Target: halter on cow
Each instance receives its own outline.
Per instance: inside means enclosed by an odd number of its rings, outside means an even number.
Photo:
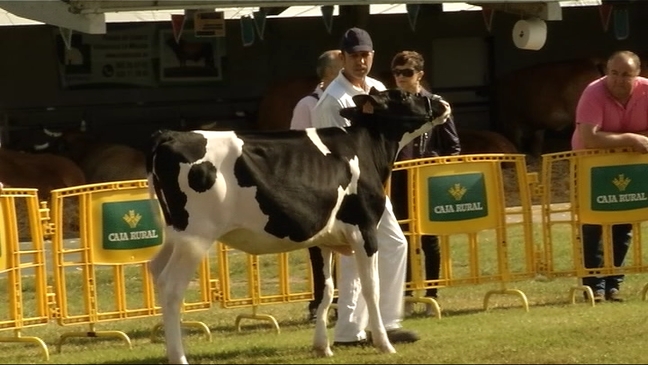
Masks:
[[[181,339],[180,312],[184,293],[200,262],[216,240],[236,249],[255,255],[290,251],[318,245],[323,249],[326,290],[318,311],[313,348],[318,356],[332,356],[326,332],[327,311],[332,301],[333,283],[331,276],[332,250],[354,252],[369,313],[373,343],[381,352],[396,352],[388,339],[378,308],[377,261],[376,231],[386,203],[384,186],[391,173],[396,154],[405,144],[444,121],[450,112],[450,106],[438,96],[430,98],[397,90],[372,91],[368,94],[353,97],[357,107],[342,109],[341,115],[351,120],[351,127],[268,132],[198,131],[188,132],[160,131],[153,134],[151,151],[146,160],[151,195],[157,194],[166,224],[163,246],[150,265],[162,308],[168,359],[172,363],[187,363]]]

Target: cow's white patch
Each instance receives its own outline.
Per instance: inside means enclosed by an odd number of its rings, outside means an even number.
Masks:
[[[322,154],[326,155],[331,154],[331,152],[328,148],[322,141],[319,136],[316,129],[314,128],[308,128],[305,130],[307,136],[318,149]]]
[[[193,131],[202,134],[207,140],[206,155],[200,160],[195,162],[201,162],[205,160],[212,162],[219,170],[221,164],[224,160],[235,156],[237,157],[242,154],[243,141],[232,131]]]
[[[358,194],[358,183],[360,176],[360,172],[359,159],[357,155],[349,161],[349,164],[352,177],[348,188],[347,190],[347,194]]]

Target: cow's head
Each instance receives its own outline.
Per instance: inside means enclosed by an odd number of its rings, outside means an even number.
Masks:
[[[435,126],[445,122],[451,111],[450,105],[438,95],[427,97],[420,94],[413,94],[397,89],[391,89],[379,92],[374,88],[367,94],[361,94],[353,97],[356,107],[341,109],[340,114],[351,121],[352,125],[366,121],[370,129],[372,124],[381,129],[387,138],[399,142],[399,149],[418,136],[430,130]]]

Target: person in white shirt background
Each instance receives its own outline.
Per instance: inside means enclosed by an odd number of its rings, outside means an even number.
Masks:
[[[359,94],[368,93],[372,87],[380,91],[387,89],[381,82],[368,76],[371,69],[374,57],[373,41],[365,30],[353,27],[344,32],[341,45],[343,68],[326,89],[313,110],[313,126],[317,128],[350,126],[350,122],[339,114],[342,108],[355,106],[352,97]],[[380,310],[390,342],[395,343],[416,342],[420,338],[416,333],[402,328],[404,284],[406,271],[407,249],[407,241],[394,214],[390,200],[387,198],[385,210],[378,228],[378,257],[380,292]],[[365,329],[368,323],[368,314],[366,304],[361,294],[361,289],[355,260],[349,256],[342,256],[339,261],[338,302],[338,317],[334,332],[334,346],[353,346],[366,344],[367,340]]]
[[[290,124],[290,129],[300,130],[313,127],[311,114],[319,99],[327,87],[337,76],[342,67],[341,50],[327,50],[318,57],[316,68],[316,72],[320,81],[311,94],[307,95],[298,101],[293,110],[292,118]]]

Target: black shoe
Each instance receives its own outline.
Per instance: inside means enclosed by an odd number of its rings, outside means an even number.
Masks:
[[[316,321],[317,317],[317,310],[316,308],[313,308],[309,309],[308,317],[308,321],[312,323],[313,323]]]
[[[418,341],[420,338],[415,332],[407,330],[400,328],[395,329],[387,330],[387,336],[389,340],[392,344],[401,343],[410,343]],[[367,332],[367,337],[368,341],[371,341],[371,332]]]
[[[605,299],[614,302],[623,302],[624,300],[624,298],[620,296],[619,290],[615,288],[611,289],[605,294]]]
[[[344,342],[346,341],[335,341],[332,346],[339,347],[362,347],[369,346],[370,342],[366,339],[362,339],[362,340]]]
[[[388,338],[392,344],[397,343],[410,343],[418,341],[421,338],[415,332],[407,330],[400,328],[397,329],[387,330],[387,334]]]

